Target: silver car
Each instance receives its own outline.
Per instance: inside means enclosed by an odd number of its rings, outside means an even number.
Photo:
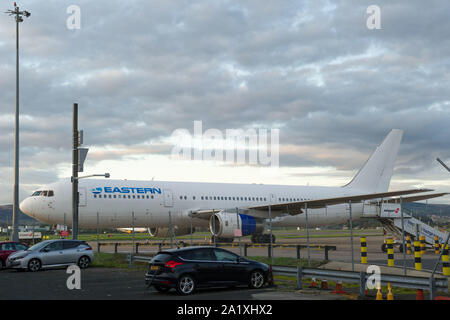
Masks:
[[[42,268],[47,268],[65,266],[76,264],[81,268],[87,268],[94,260],[94,256],[92,248],[84,241],[76,240],[47,240],[36,244],[26,250],[16,252],[10,255],[7,260],[6,266],[10,268],[22,269],[26,269],[33,272],[40,270]]]

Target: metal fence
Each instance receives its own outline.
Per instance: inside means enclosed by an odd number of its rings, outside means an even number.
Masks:
[[[289,244],[273,244],[272,248],[292,249],[296,251],[296,258],[300,260],[301,254],[301,250],[307,248],[307,245]],[[151,246],[158,247],[159,251],[164,248],[170,247],[170,244],[150,242],[135,242],[134,245],[134,251],[137,255],[139,252],[139,248],[145,246]],[[243,254],[244,256],[248,256],[248,248],[267,248],[267,255],[269,258],[272,256],[272,252],[270,244],[255,244],[243,243],[242,246],[244,251]],[[133,243],[123,242],[104,242],[98,243],[97,250],[99,252],[101,252],[101,247],[108,246],[114,246],[114,252],[118,254],[118,246],[128,246],[133,245]],[[327,261],[329,260],[329,251],[336,251],[336,246],[322,245],[311,245],[308,247],[319,250],[324,250],[324,260]],[[183,242],[179,242],[179,245],[174,247],[201,246],[211,246],[211,244],[207,242],[202,242],[190,244]],[[218,247],[228,247],[235,248],[239,247],[239,244],[233,243],[216,243],[215,246]]]
[[[340,281],[348,283],[356,283],[360,285],[359,292],[361,296],[365,296],[366,285],[368,278],[372,275],[365,272],[359,272],[336,270],[316,269],[310,268],[273,266],[272,270],[275,275],[293,276],[297,278],[297,289],[302,289],[302,281],[304,277],[323,279],[334,281]],[[386,285],[389,283],[394,287],[401,287],[403,288],[429,290],[430,294],[430,299],[434,299],[436,292],[441,291],[448,293],[448,278],[420,277],[404,276],[380,274],[380,285]]]

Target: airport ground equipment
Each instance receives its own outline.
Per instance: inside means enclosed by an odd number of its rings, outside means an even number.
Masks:
[[[362,237],[360,238],[361,248],[361,264],[367,264],[367,239],[366,237]]]
[[[402,224],[401,213],[402,209],[400,204],[396,203],[382,203],[381,205],[365,204],[364,207],[363,217],[374,218],[380,222],[385,230],[401,241],[394,241],[394,246],[399,247],[400,252],[403,252],[402,240]],[[423,241],[422,249],[425,250],[427,246],[433,249],[435,242],[435,237],[437,237],[440,244],[444,242],[448,234],[437,229],[415,218],[403,209],[403,218],[405,237],[409,236],[415,240],[421,240],[418,238],[422,237]],[[388,247],[384,243],[381,251],[386,252]]]
[[[442,258],[443,270],[443,275],[446,276],[450,276],[450,271],[449,252],[449,247],[447,243],[445,246],[445,248],[443,248]]]
[[[360,296],[365,296],[366,283],[371,275],[365,272],[359,272],[336,270],[330,270],[324,269],[295,267],[273,266],[273,271],[274,275],[292,276],[297,277],[297,289],[302,289],[302,278],[308,278],[325,279],[333,281],[341,281],[345,283],[356,283],[360,285],[360,289],[359,292]],[[419,277],[392,275],[380,274],[380,285],[387,286],[388,282],[393,287],[397,287],[426,290],[430,292],[430,300],[434,299],[436,292],[444,292],[448,293],[448,278],[423,277]]]
[[[419,271],[422,270],[421,256],[420,243],[419,241],[415,241],[414,244],[414,248],[415,266],[415,270]]]
[[[394,255],[393,240],[394,239],[391,238],[387,239],[387,248],[388,262],[388,266],[393,267],[394,265]]]
[[[408,236],[407,235],[406,240],[407,253],[408,255],[412,254],[411,245],[411,238],[412,237]]]
[[[439,237],[436,236],[434,237],[435,241],[434,248],[435,250],[435,254],[438,255],[439,255],[440,249]]]

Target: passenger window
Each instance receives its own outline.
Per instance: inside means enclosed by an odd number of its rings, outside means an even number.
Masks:
[[[51,190],[49,192],[48,190],[48,195],[47,196],[49,197],[53,197],[54,196],[54,192],[55,191]]]
[[[1,250],[9,251],[13,251],[15,250],[12,243],[6,243],[1,246]]]
[[[212,252],[211,249],[200,249],[198,250],[192,250],[192,260],[209,261],[214,261],[216,260],[215,257]]]
[[[214,250],[214,251],[217,261],[228,261],[233,262],[237,261],[238,257],[238,256],[229,252],[221,250],[216,250],[218,249]]]
[[[64,241],[63,244],[63,248],[66,249],[70,249],[78,247],[81,243],[82,242],[76,241]]]
[[[46,246],[46,250],[47,249],[50,251],[54,251],[63,250],[63,243],[61,241],[57,241],[57,242],[52,243]]]
[[[43,191],[41,195],[43,196],[47,196],[48,191],[47,193],[47,191]]]
[[[28,248],[24,245],[19,243],[15,243],[15,248],[17,251],[21,250],[25,250]]]

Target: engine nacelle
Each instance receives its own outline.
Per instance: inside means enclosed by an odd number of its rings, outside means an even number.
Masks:
[[[169,228],[163,227],[157,227],[153,228],[148,228],[148,229],[150,236],[155,237],[170,237]],[[191,229],[189,228],[179,228],[175,226],[173,231],[174,235],[179,236],[186,235],[191,233]],[[195,228],[192,228],[192,232],[195,232]]]
[[[250,235],[256,233],[260,233],[264,230],[262,223],[257,223],[254,217],[248,215],[224,212],[219,212],[211,216],[209,225],[211,233],[217,237],[226,238],[235,238],[235,229],[241,229],[242,233],[242,236]]]

